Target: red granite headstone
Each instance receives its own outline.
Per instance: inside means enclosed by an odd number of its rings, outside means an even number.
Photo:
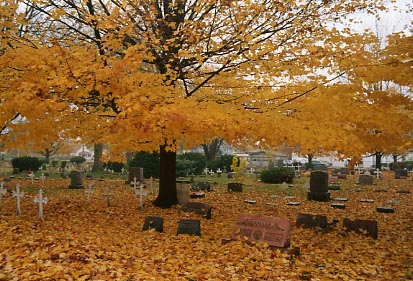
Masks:
[[[249,214],[238,214],[232,235],[232,239],[237,239],[245,237],[247,238],[249,242],[253,242],[257,241],[266,242],[271,246],[282,247],[288,247],[290,244],[290,223],[288,219],[279,217],[265,216]]]

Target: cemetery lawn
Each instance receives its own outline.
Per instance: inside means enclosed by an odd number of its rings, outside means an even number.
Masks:
[[[68,189],[70,179],[48,178],[45,183],[43,196],[48,198],[48,203],[43,206],[44,221],[38,220],[38,207],[34,202],[40,182],[23,179],[13,179],[5,185],[10,191],[2,197],[0,216],[0,280],[207,280],[413,280],[413,179],[394,179],[393,172],[386,172],[383,179],[374,179],[374,186],[356,186],[356,176],[349,176],[344,180],[340,180],[340,190],[331,191],[331,198],[348,198],[345,209],[332,208],[331,204],[337,201],[323,202],[307,201],[303,186],[310,178],[304,177],[296,179],[292,187],[282,188],[278,185],[265,185],[251,178],[246,180],[247,184],[242,193],[234,192],[228,194],[226,184],[211,177],[213,192],[206,192],[205,198],[190,199],[212,205],[212,219],[208,220],[199,215],[181,211],[179,205],[169,209],[154,208],[150,202],[156,197],[156,190],[144,197],[144,210],[139,209],[139,199],[123,179],[112,178],[84,180],[84,185],[95,182],[94,191],[88,204],[85,189]],[[300,255],[295,257],[270,249],[266,243],[252,245],[237,240],[223,245],[222,239],[230,236],[238,213],[245,213],[289,218],[291,226],[291,245],[300,248]],[[378,220],[378,240],[343,230],[343,218]],[[304,229],[295,227],[296,217],[300,212],[327,216],[328,221],[339,220],[336,226],[329,229]],[[178,222],[182,219],[201,220],[201,236],[177,235]],[[142,231],[146,216],[158,216],[164,219],[163,234],[153,230]],[[21,201],[22,216],[16,216],[16,198],[10,195],[18,182],[25,194]],[[376,207],[392,207],[395,213],[378,213]],[[108,207],[106,199],[107,187],[113,196]],[[288,206],[289,201],[301,202],[298,206]],[[255,200],[256,204],[248,204],[243,200]],[[375,202],[360,202],[361,199],[371,199]],[[412,193],[397,193],[407,189]],[[283,198],[288,195],[295,198]]]

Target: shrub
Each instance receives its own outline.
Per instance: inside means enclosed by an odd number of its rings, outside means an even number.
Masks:
[[[178,155],[177,158],[177,166],[179,160],[189,160],[194,162],[193,170],[192,173],[196,175],[203,174],[204,170],[206,166],[206,160],[204,155],[197,153],[184,153],[186,154]]]
[[[110,162],[104,163],[103,167],[112,170],[116,173],[118,173],[122,172],[122,168],[124,167],[124,164],[120,162],[114,162],[108,161]]]
[[[140,151],[135,153],[132,159],[129,164],[129,167],[139,167],[143,168],[144,178],[148,178],[152,177],[155,178],[159,178],[160,176],[160,158],[159,153],[155,151],[151,153],[143,151]]]
[[[181,177],[190,176],[188,175],[195,174],[196,164],[197,164],[196,161],[185,159],[178,159],[177,157],[176,164],[176,176]]]
[[[284,168],[271,168],[273,169],[266,170],[261,173],[260,178],[262,182],[267,183],[273,183],[277,184],[285,182],[288,183],[292,183],[295,174],[293,170],[292,169]]]
[[[71,158],[70,157],[70,162],[72,163],[81,164],[85,162],[87,160],[83,157],[79,156],[75,156]]]
[[[407,169],[411,170],[413,167],[413,161],[406,161],[402,162],[398,162],[394,163],[394,162],[389,164],[389,166],[390,170],[401,169]]]
[[[44,163],[37,158],[35,157],[23,156],[25,157],[21,157],[13,158],[12,161],[12,165],[14,169],[18,167],[19,171],[26,171],[30,170],[35,171],[39,170],[40,168],[43,164]]]

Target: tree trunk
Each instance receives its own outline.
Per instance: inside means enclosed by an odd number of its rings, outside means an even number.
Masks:
[[[205,155],[207,163],[209,161],[215,160],[219,150],[223,142],[223,138],[219,138],[212,140],[211,143],[202,145]]]
[[[176,183],[176,151],[167,151],[167,145],[160,145],[160,169],[159,190],[158,197],[154,200],[153,204],[158,207],[165,208],[169,208],[174,205],[178,204],[177,192]]]
[[[44,153],[45,157],[45,164],[49,164],[50,160],[51,151],[47,148],[45,150],[45,155]]]
[[[393,163],[397,163],[398,161],[398,154],[392,154],[393,162]]]
[[[381,169],[382,164],[381,162],[382,154],[381,152],[377,152],[376,150],[375,155],[375,165],[376,169]]]
[[[312,163],[313,155],[314,154],[307,154],[308,163]]]
[[[103,151],[103,144],[101,143],[97,144],[94,144],[94,157],[93,172],[99,172],[103,171],[103,165],[101,161],[101,159]]]

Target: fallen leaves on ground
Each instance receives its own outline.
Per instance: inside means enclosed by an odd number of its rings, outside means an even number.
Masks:
[[[299,183],[284,191],[272,192],[255,191],[257,183],[251,184],[244,193],[226,192],[226,186],[213,185],[214,191],[206,193],[206,198],[192,199],[212,205],[212,219],[208,220],[197,214],[181,212],[179,205],[169,209],[155,208],[151,203],[157,192],[147,195],[144,199],[144,210],[139,209],[139,196],[135,196],[132,189],[121,180],[97,181],[89,204],[83,189],[67,189],[68,181],[63,179],[47,179],[43,195],[50,200],[44,207],[44,222],[37,218],[37,205],[33,202],[37,189],[27,179],[15,179],[7,184],[12,189],[19,182],[26,194],[22,201],[22,216],[16,216],[16,199],[9,194],[3,196],[0,223],[0,280],[193,280],[413,280],[413,220],[412,211],[413,181],[409,179],[395,180],[389,172],[373,186],[355,186],[355,176],[349,176],[346,181],[341,181],[341,191],[331,191],[333,197],[348,197],[345,210],[330,207],[332,202],[315,202],[306,200],[306,192]],[[233,241],[223,245],[222,239],[231,236],[236,217],[240,213],[287,217],[291,222],[291,245],[300,248],[301,256],[293,257],[269,248],[267,244],[250,245],[241,241]],[[332,232],[298,228],[294,225],[298,213],[326,215],[329,221],[337,218],[339,222]],[[343,218],[378,220],[379,236],[377,240],[357,234],[344,232],[342,226]],[[201,236],[176,235],[179,220],[187,218],[201,220]],[[164,233],[141,230],[147,216],[161,216],[164,220]],[[379,213],[375,210],[379,206],[386,206],[395,208],[395,213]],[[113,197],[109,207],[104,196],[108,188]],[[301,202],[299,206],[286,206],[290,200]],[[361,198],[373,199],[374,203],[361,203]],[[396,193],[400,189],[412,191],[412,193]],[[243,200],[255,200],[256,204],[247,204]],[[387,190],[387,192],[373,192],[378,188]],[[286,195],[293,195],[294,199],[283,198]],[[275,199],[270,195],[281,195]]]

